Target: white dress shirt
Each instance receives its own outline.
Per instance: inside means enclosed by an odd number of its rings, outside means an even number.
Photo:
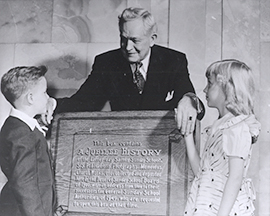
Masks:
[[[35,127],[41,132],[42,132],[45,137],[46,135],[46,134],[44,130],[43,131],[41,127],[38,123],[37,120],[29,116],[25,113],[19,110],[12,107],[10,114],[10,116],[11,116],[15,117],[19,119],[28,125],[33,132],[35,128]]]
[[[147,76],[147,72],[150,58],[151,52],[151,48],[150,50],[146,57],[141,61],[142,65],[140,68],[140,71],[146,81]],[[134,69],[132,64],[131,63],[131,68],[133,72],[136,70]]]

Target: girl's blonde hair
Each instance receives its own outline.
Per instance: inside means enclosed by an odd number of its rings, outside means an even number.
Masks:
[[[224,92],[226,96],[226,107],[229,111],[235,115],[243,114],[248,115],[254,113],[254,104],[255,84],[251,69],[244,63],[240,61],[233,59],[228,59],[226,60],[218,61],[213,63],[207,68],[206,73],[206,78],[212,75],[215,75],[217,81],[222,83],[222,87]]]

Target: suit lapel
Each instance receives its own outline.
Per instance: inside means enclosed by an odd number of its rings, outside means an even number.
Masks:
[[[120,80],[122,87],[124,87],[125,90],[131,89],[133,86],[133,77],[131,69],[129,64],[126,59],[122,58],[119,64],[120,64],[120,68],[121,67],[119,71]]]
[[[155,86],[159,85],[160,81],[161,80],[165,77],[162,76],[163,73],[161,73],[163,69],[162,64],[162,57],[157,55],[157,51],[155,46],[154,45],[151,51],[151,55],[150,57],[149,64],[147,74],[147,80],[145,84],[145,89],[144,89],[146,93],[149,91],[153,90],[151,89],[159,89],[155,87],[153,88],[153,86]]]
[[[133,77],[131,69],[128,61],[122,55],[116,60],[112,66],[113,70],[110,74],[111,77],[109,78],[110,82],[109,82],[112,87],[110,88],[110,92],[108,93],[112,95],[113,98],[115,95],[121,95],[123,104],[129,103],[129,99],[128,95],[136,95],[137,93],[137,88],[135,84],[133,82]]]

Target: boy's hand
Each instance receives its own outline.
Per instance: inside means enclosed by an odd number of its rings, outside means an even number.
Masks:
[[[57,105],[57,103],[55,99],[51,97],[48,100],[47,105],[47,109],[46,113],[42,114],[41,117],[42,123],[46,126],[50,124],[52,119],[53,119],[53,113]]]

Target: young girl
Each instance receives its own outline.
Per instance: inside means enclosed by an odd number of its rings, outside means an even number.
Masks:
[[[254,81],[250,69],[245,63],[235,60],[224,60],[213,63],[209,66],[206,72],[208,83],[204,90],[208,106],[218,109],[219,117],[212,126],[205,129],[204,133],[206,142],[202,149],[200,156],[196,150],[192,134],[185,136],[187,151],[189,159],[195,178],[192,184],[185,209],[185,215],[210,216],[228,216],[237,215],[241,216],[254,215],[254,209],[253,202],[255,195],[251,180],[246,178],[250,160],[252,145],[256,140],[260,130],[260,124],[255,118],[253,110]]]

